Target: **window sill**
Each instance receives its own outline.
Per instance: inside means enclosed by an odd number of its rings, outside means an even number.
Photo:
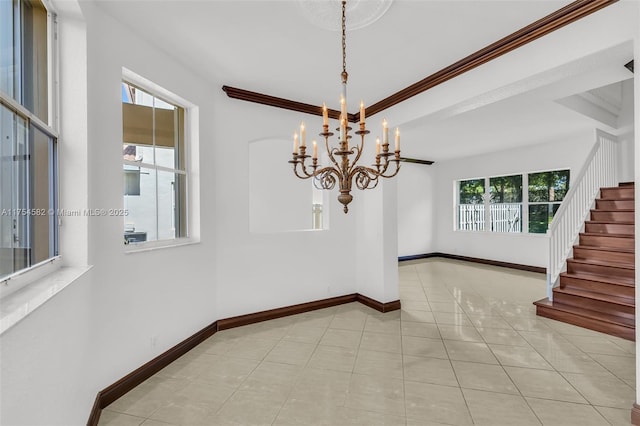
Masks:
[[[40,277],[30,282],[26,283],[23,287],[3,296],[0,302],[0,335],[4,334],[9,329],[22,320],[88,271],[92,267],[62,267],[44,276]],[[10,281],[1,285],[8,286]]]
[[[542,238],[548,238],[548,233],[535,233],[521,232],[517,233],[513,232],[494,232],[488,231],[466,230],[454,230],[455,234],[456,233],[481,234],[489,236],[489,235],[494,236],[512,236]]]
[[[131,254],[143,252],[154,251],[158,250],[191,245],[198,244],[200,243],[200,239],[184,238],[173,240],[167,240],[153,241],[135,244],[131,244],[125,245],[125,254]]]

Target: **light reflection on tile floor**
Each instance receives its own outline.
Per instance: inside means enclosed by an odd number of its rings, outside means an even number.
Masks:
[[[99,425],[189,426],[206,425],[388,425],[422,426],[443,424],[524,425],[628,425],[635,392],[635,345],[631,342],[536,316],[532,302],[545,296],[545,280],[543,275],[447,260],[432,259],[400,264],[400,292],[403,310],[383,314],[357,303],[348,304],[220,332],[103,410]]]

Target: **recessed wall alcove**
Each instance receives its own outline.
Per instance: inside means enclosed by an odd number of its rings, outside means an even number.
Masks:
[[[328,191],[319,190],[314,187],[312,179],[299,179],[294,176],[291,166],[285,163],[291,156],[292,142],[283,138],[265,138],[249,142],[248,156],[249,178],[249,228],[251,233],[271,233],[328,229]]]

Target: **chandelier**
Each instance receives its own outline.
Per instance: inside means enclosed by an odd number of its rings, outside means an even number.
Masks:
[[[382,121],[382,140],[376,138],[376,150],[375,163],[370,167],[358,165],[364,146],[365,136],[371,132],[365,127],[365,108],[363,102],[360,103],[359,130],[355,131],[355,135],[361,136],[359,144],[350,144],[351,137],[346,104],[346,90],[348,75],[346,68],[346,0],[342,0],[341,26],[342,32],[342,51],[343,69],[341,74],[342,84],[341,105],[338,132],[338,147],[330,147],[329,138],[334,135],[329,129],[329,120],[327,107],[324,103],[322,108],[323,122],[323,131],[318,135],[324,138],[327,153],[332,165],[324,167],[318,164],[318,149],[316,140],[312,141],[313,147],[313,156],[306,155],[306,130],[303,122],[300,127],[300,136],[296,131],[294,135],[293,150],[293,158],[289,161],[293,166],[294,174],[299,178],[304,179],[313,178],[314,186],[319,189],[331,190],[338,184],[340,193],[337,200],[344,205],[344,212],[348,213],[348,205],[352,200],[351,190],[354,182],[357,188],[361,190],[375,188],[380,177],[389,178],[396,176],[400,168],[400,136],[398,127],[395,132],[395,152],[389,152],[389,129],[386,119]],[[306,163],[307,158],[311,158],[311,164]],[[390,170],[390,164],[395,164]]]

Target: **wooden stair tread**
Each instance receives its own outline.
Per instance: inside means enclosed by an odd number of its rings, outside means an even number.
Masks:
[[[626,253],[635,253],[635,249],[633,248],[623,248],[603,246],[599,246],[577,245],[573,245],[574,249],[577,248],[586,250],[605,251],[609,252]]]
[[[633,225],[636,224],[632,221],[614,221],[610,220],[606,221],[595,221],[589,220],[584,222],[586,223],[584,224],[606,224],[625,225]]]
[[[616,187],[602,187],[588,218],[584,222],[583,232],[579,232],[579,242],[573,246],[574,258],[566,259],[566,271],[559,274],[559,286],[552,289],[553,303],[547,298],[534,302],[537,315],[562,322],[635,341],[636,334],[635,327],[635,207],[635,182],[622,182]]]
[[[622,296],[618,296],[610,294],[598,293],[585,290],[578,289],[572,288],[563,288],[557,287],[553,289],[555,293],[559,293],[591,299],[629,307],[635,307],[635,299]]]
[[[593,274],[582,272],[564,272],[559,275],[564,276],[571,278],[586,280],[591,281],[601,282],[609,284],[618,285],[629,287],[635,287],[635,280],[629,277],[613,276],[608,276]]]
[[[626,234],[606,233],[607,234],[599,233],[595,233],[583,232],[579,234],[581,235],[579,236],[592,236],[601,237],[605,236],[608,237],[621,238],[625,238],[634,239],[634,235],[630,234]]]
[[[587,264],[599,266],[610,267],[614,267],[622,269],[626,269],[635,270],[635,263],[631,263],[615,262],[606,260],[590,259],[578,259],[572,258],[574,259],[567,259],[567,262],[582,264]]]
[[[618,316],[595,311],[587,310],[572,306],[549,301],[547,298],[534,302],[534,305],[546,308],[564,312],[578,316],[597,320],[603,322],[615,325],[635,329],[635,319]]]
[[[596,198],[596,201],[633,201],[636,199],[633,197],[623,197],[619,198]]]

